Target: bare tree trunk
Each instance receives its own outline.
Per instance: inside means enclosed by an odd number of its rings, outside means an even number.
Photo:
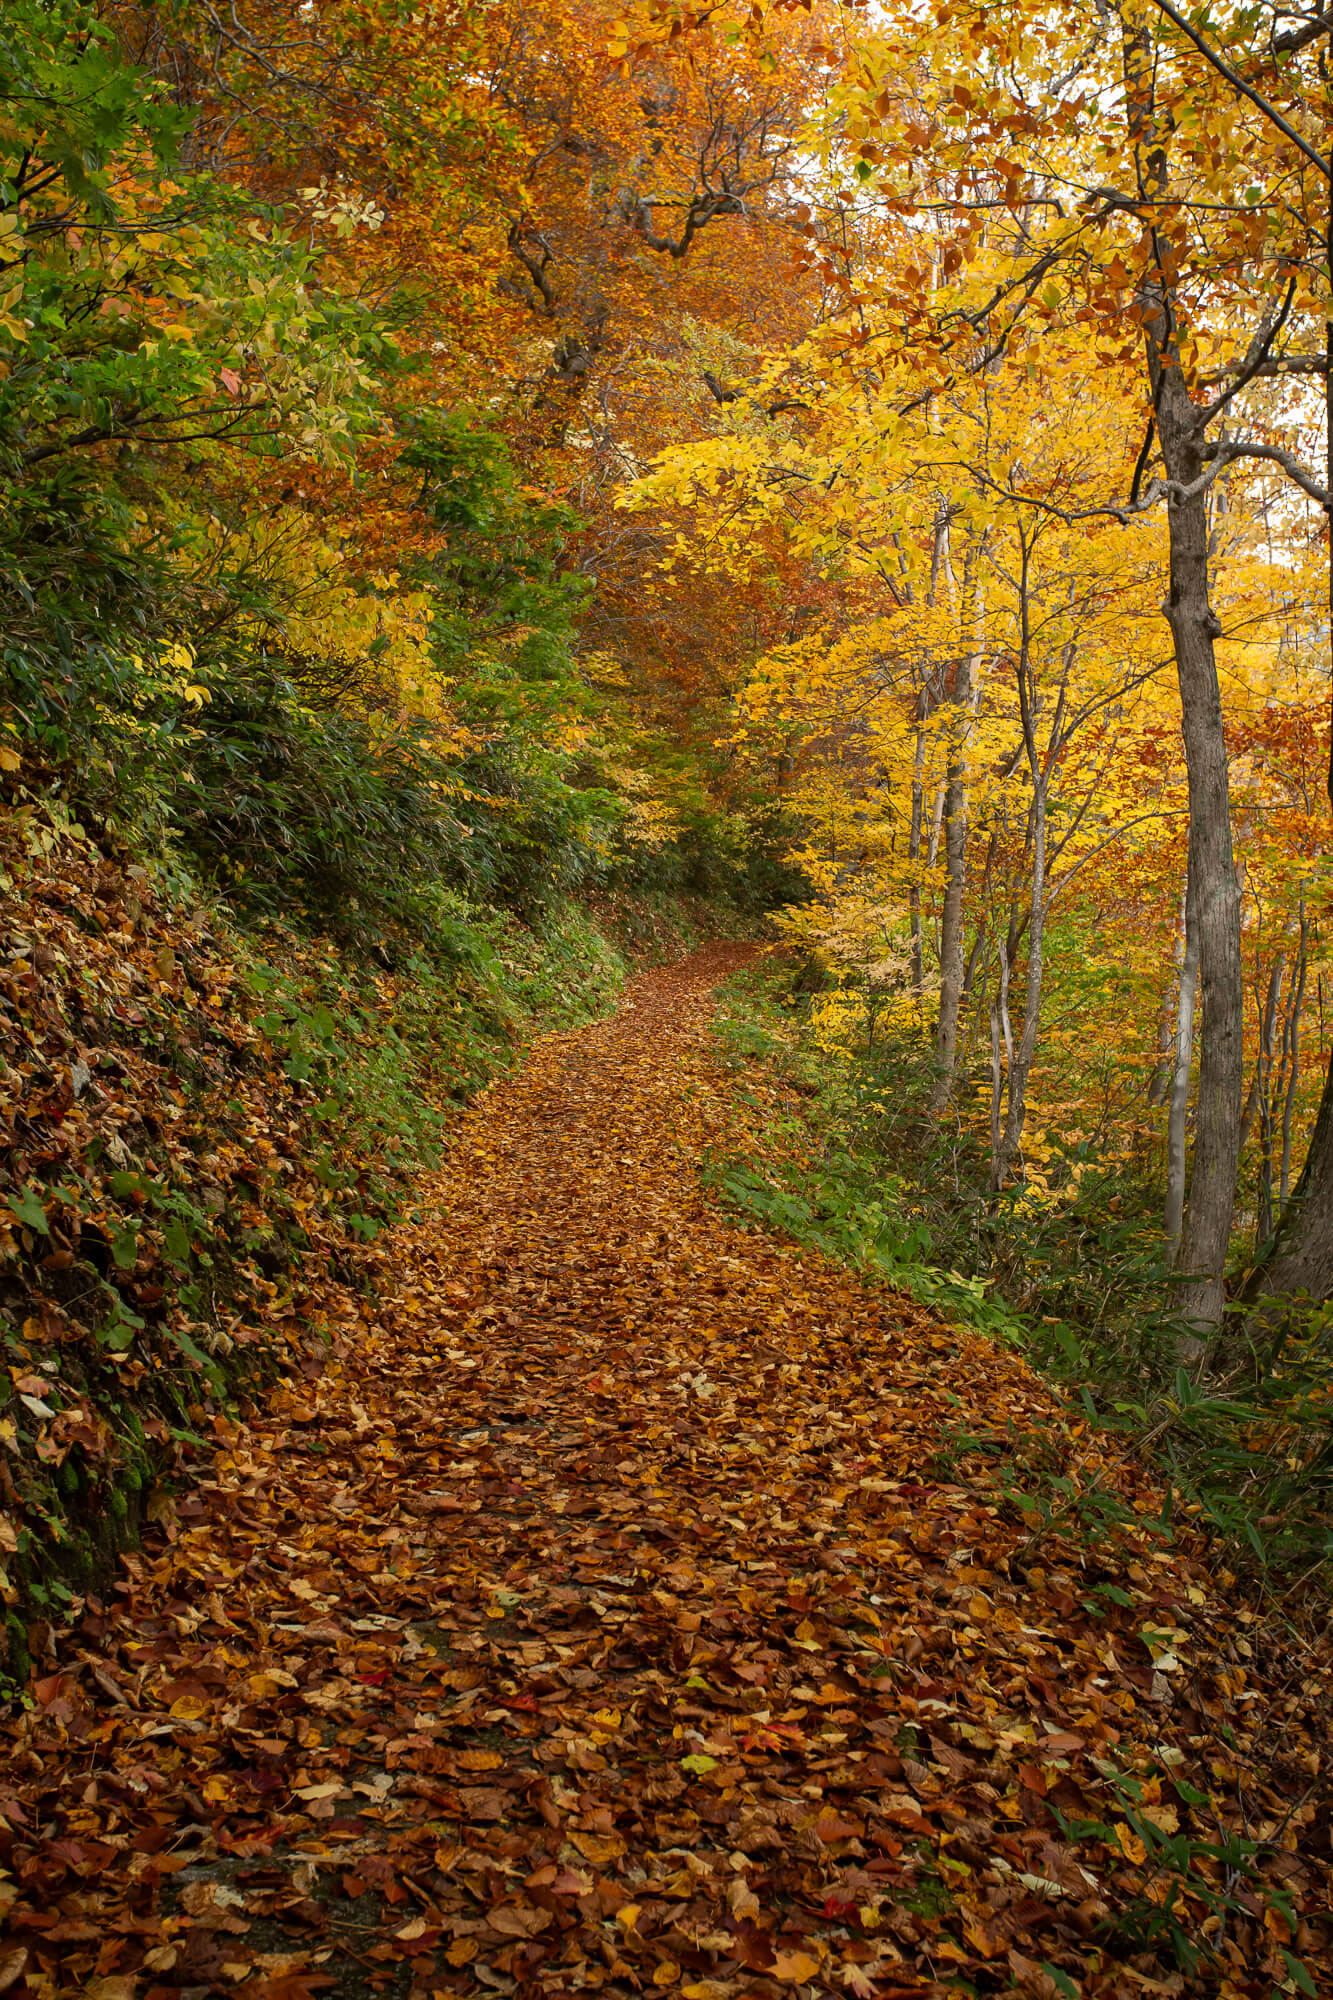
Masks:
[[[1174,970],[1164,989],[1159,1024],[1156,1060],[1147,1085],[1146,1098],[1150,1107],[1166,1104],[1174,1066],[1174,1053],[1176,1038],[1176,1002],[1185,947],[1184,902],[1182,898],[1180,919],[1175,931]]]
[[[931,813],[931,825],[927,853],[927,865],[931,870],[936,866],[938,859],[947,786],[942,779],[936,786]]]
[[[946,771],[944,805],[945,888],[942,907],[940,956],[941,978],[935,1050],[937,1074],[930,1107],[939,1111],[949,1098],[955,1072],[959,1015],[964,991],[964,906],[968,829],[968,769],[977,671],[980,612],[978,569],[981,549],[975,542],[969,546],[964,571],[960,625],[961,653],[953,692],[954,714]]]
[[[1273,1238],[1252,1273],[1244,1296],[1258,1308],[1251,1321],[1250,1331],[1274,1342],[1288,1322],[1291,1301],[1312,1305],[1324,1304],[1333,1293],[1333,1059],[1332,1055],[1302,1174],[1281,1212]],[[1292,1062],[1289,1070],[1283,1116],[1282,1180],[1285,1185],[1290,1171],[1291,1133],[1299,1065],[1299,1012],[1306,987],[1307,920],[1302,906],[1299,974],[1291,1011]]]
[[[1043,974],[1044,930],[1046,911],[1046,777],[1039,776],[1034,788],[1032,901],[1028,935],[1023,1024],[1016,1051],[1011,1048],[1008,1072],[1007,1110],[998,1166],[993,1162],[992,1183],[995,1192],[1002,1188],[1021,1144],[1026,1116],[1026,1092],[1039,1034]]]
[[[1274,1223],[1273,1192],[1273,1167],[1274,1129],[1272,1075],[1277,1007],[1286,966],[1285,955],[1280,952],[1270,974],[1267,993],[1260,1015],[1255,1084],[1260,1135],[1260,1149],[1256,1211],[1256,1251],[1271,1237]]]
[[[1290,1301],[1321,1305],[1333,1292],[1333,1067],[1331,1063],[1302,1175],[1283,1214],[1270,1255],[1256,1268],[1245,1294],[1258,1307],[1251,1328],[1274,1339],[1288,1320]]]
[[[1278,1225],[1272,1247],[1251,1277],[1245,1296],[1264,1301],[1257,1330],[1275,1338],[1287,1321],[1281,1300],[1296,1298],[1322,1305],[1333,1292],[1333,1055],[1331,1051],[1316,1122],[1301,1175]],[[1333,317],[1326,319],[1325,397],[1326,482],[1333,487]],[[1333,509],[1326,509],[1329,602],[1328,613],[1330,646],[1333,650]],[[1333,288],[1333,184],[1330,180],[1324,262],[1329,283]],[[1327,777],[1329,798],[1333,804],[1333,749]],[[1323,1026],[1322,975],[1318,983],[1321,1035]],[[1302,946],[1306,934],[1302,908]],[[1294,1098],[1294,1083],[1288,1093]]]
[[[1229,770],[1213,642],[1221,629],[1209,601],[1206,515],[1202,499],[1170,503],[1170,586],[1167,611],[1173,634],[1181,699],[1190,807],[1189,870],[1199,947],[1201,1027],[1194,1156],[1178,1266],[1189,1278],[1181,1300],[1183,1317],[1198,1330],[1199,1347],[1220,1324],[1238,1168],[1243,1079],[1243,968],[1240,945],[1240,892],[1235,869],[1229,809]],[[1184,484],[1203,471],[1191,404],[1177,362],[1159,371],[1159,427],[1169,475]]]
[[[1199,964],[1199,942],[1192,897],[1188,886],[1184,899],[1181,958],[1174,1060],[1168,1103],[1166,1181],[1164,1223],[1169,1263],[1174,1267],[1179,1255],[1183,1224],[1188,1158],[1187,1129]]]
[[[912,987],[919,1012],[924,1007],[924,973],[920,883],[918,877],[921,854],[924,807],[924,777],[925,731],[918,725],[915,741],[913,769],[909,855],[912,871],[909,893]]]
[[[938,1075],[932,1098],[933,1109],[942,1107],[950,1092],[955,1066],[957,1034],[963,979],[963,907],[967,836],[967,802],[964,727],[960,724],[955,730],[947,767],[944,814],[945,881],[941,918],[941,978],[935,1052]]]
[[[1190,809],[1189,882],[1199,943],[1201,1018],[1199,1076],[1193,1166],[1180,1246],[1181,1310],[1194,1335],[1182,1343],[1182,1360],[1199,1361],[1222,1321],[1224,1281],[1237,1181],[1243,1084],[1244,983],[1240,941],[1240,905],[1229,814],[1229,771],[1213,642],[1222,630],[1210,601],[1206,494],[1181,496],[1204,472],[1204,437],[1182,368],[1179,295],[1162,272],[1180,253],[1168,254],[1154,232],[1151,259],[1137,291],[1159,447],[1168,476],[1177,490],[1168,501],[1169,585],[1166,612],[1173,638],[1181,702]],[[1161,206],[1170,196],[1164,125],[1153,99],[1152,47],[1146,28],[1125,26],[1125,70],[1131,134],[1138,147],[1144,188]]]
[[[1248,1143],[1259,1108],[1260,1087],[1258,1073],[1252,1079],[1244,1100],[1240,1131],[1240,1144],[1242,1152]]]
[[[1300,908],[1300,938],[1296,973],[1284,1029],[1284,1063],[1286,1076],[1281,1129],[1282,1136],[1279,1185],[1280,1208],[1284,1211],[1289,1200],[1293,1118],[1300,1072],[1300,1028],[1308,966],[1308,925],[1302,896]]]
[[[1002,1030],[1000,1016],[1000,1002],[998,996],[990,1000],[989,1009],[991,1077],[990,1122],[992,1171],[991,1179],[994,1186],[995,1168],[1001,1148],[1004,1071],[1001,1049]],[[1006,978],[1006,965],[1003,942],[1001,943],[1000,958],[1002,984]]]
[[[950,561],[950,524],[952,515],[948,502],[941,498],[937,505],[933,525],[931,570],[928,602],[933,606],[936,602],[941,578],[946,584],[951,596],[954,589],[954,579]]]
[[[1047,911],[1047,809],[1050,772],[1048,761],[1038,750],[1036,728],[1039,697],[1033,686],[1030,617],[1031,550],[1026,531],[1020,527],[1021,559],[1020,586],[1021,643],[1017,665],[1017,682],[1024,752],[1033,789],[1028,831],[1032,865],[1023,1025],[1016,1051],[1013,1045],[1005,983],[1005,1029],[1008,1064],[1007,1109],[1003,1135],[992,1157],[992,1191],[1001,1191],[1022,1140],[1026,1114],[1026,1091],[1039,1031],[1043,973],[1044,928]],[[1074,651],[1072,643],[1063,650],[1063,687],[1067,687]],[[1007,958],[1016,951],[1019,926],[1011,921]]]

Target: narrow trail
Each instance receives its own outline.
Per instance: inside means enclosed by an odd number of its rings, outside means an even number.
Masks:
[[[1195,1553],[1034,1527],[938,1454],[955,1428],[1015,1427],[1065,1464],[1077,1429],[1019,1360],[762,1233],[734,1228],[699,1192],[699,1153],[735,1129],[708,1035],[712,989],[744,952],[717,946],[636,982],[615,1018],[547,1040],[470,1109],[413,1225],[386,1241],[382,1307],[330,1296],[331,1352],[234,1432],[42,1673],[0,1779],[3,1991],[112,2000],[257,1996],[683,1992],[691,2000],[746,1994],[1265,1995],[1291,1978],[1281,1948],[1320,1956],[1328,1887],[1328,1796],[1311,1714],[1326,1695],[1301,1657],[1259,1659]],[[1216,1797],[1238,1799],[1292,1920],[1238,1905],[1212,1933],[1217,1962],[1185,1981],[1153,1942],[1099,1929],[1109,1914],[1161,1909],[1144,1830],[1216,1832]],[[1107,1781],[1114,1767],[1138,1771],[1139,1801],[1122,1809]]]

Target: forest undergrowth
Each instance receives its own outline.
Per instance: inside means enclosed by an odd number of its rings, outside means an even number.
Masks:
[[[708,1178],[728,1204],[1018,1350],[1065,1392],[1111,1458],[1142,1451],[1158,1464],[1164,1485],[1162,1530],[1201,1521],[1218,1537],[1218,1563],[1244,1569],[1259,1592],[1291,1607],[1294,1595],[1322,1620],[1333,1541],[1333,1469],[1329,1462],[1326,1385],[1331,1334],[1326,1313],[1315,1316],[1274,1355],[1234,1343],[1229,1376],[1204,1377],[1179,1365],[1182,1328],[1162,1239],[1160,1185],[1114,1160],[1083,1159],[1077,1185],[1064,1197],[1035,1202],[1022,1181],[998,1197],[988,1186],[985,1147],[960,1119],[926,1115],[930,1065],[918,1050],[882,1037],[878,1046],[831,1054],[810,1031],[809,965],[799,954],[775,949],[728,983],[715,1028],[722,1047],[743,1078],[778,1080],[763,1096],[765,1115],[744,1153],[711,1158]],[[979,1428],[960,1420],[940,1460],[988,1471],[998,1490],[1020,1490],[1013,1425],[1000,1413]],[[1074,1490],[1050,1468],[1033,1507],[1078,1513],[1090,1530],[1115,1519],[1119,1505],[1112,1487]]]
[[[534,1033],[590,1019],[613,1004],[629,968],[676,952],[718,919],[717,908],[682,898],[601,899],[595,918],[573,901],[552,906],[536,926],[456,900],[448,950],[401,947],[393,971],[331,936],[278,920],[242,925],[223,903],[184,894],[160,868],[68,818],[19,800],[0,837],[0,1050],[4,1090],[0,1179],[0,1441],[0,1561],[11,1694],[81,1594],[106,1585],[119,1551],[169,1499],[181,1456],[223,1412],[307,1348],[309,1301],[333,1274],[354,1286],[374,1283],[367,1249],[415,1204],[418,1178],[437,1165],[462,1107],[494,1073],[514,1063]]]

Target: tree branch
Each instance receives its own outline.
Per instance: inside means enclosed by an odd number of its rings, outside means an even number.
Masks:
[[[1323,35],[1333,33],[1333,13],[1320,13],[1306,20],[1303,26],[1272,38],[1271,47],[1274,54],[1292,53],[1300,50]]]
[[[1277,110],[1213,49],[1190,23],[1175,9],[1170,0],[1154,0],[1154,4],[1186,37],[1211,66],[1236,90],[1256,107],[1315,167],[1326,180],[1333,180],[1333,166],[1303,138]]]
[[[1244,389],[1267,360],[1274,340],[1286,321],[1294,299],[1297,280],[1292,276],[1285,297],[1276,315],[1270,319],[1267,315],[1260,321],[1233,383],[1209,404],[1200,407],[1192,421],[1192,428],[1200,431]]]

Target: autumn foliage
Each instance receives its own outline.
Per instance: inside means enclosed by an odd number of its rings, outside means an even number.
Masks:
[[[0,1414],[0,1538],[13,1673],[38,1676],[11,1729],[0,1988],[41,1997],[616,1991],[1078,1996],[1318,1994],[1327,1966],[1326,1654],[1302,1622],[1329,1555],[1333,1035],[1327,1004],[1333,263],[1326,15],[1126,0],[1096,12],[1009,0],[591,5],[491,0],[9,0],[0,29],[1,1305],[12,1394]],[[608,1008],[635,954],[760,925],[777,952],[747,974],[745,1115],[701,1040],[730,948],[637,986],[615,1023],[526,1047]],[[721,1221],[699,1181],[806,1245],[801,1252]]]

